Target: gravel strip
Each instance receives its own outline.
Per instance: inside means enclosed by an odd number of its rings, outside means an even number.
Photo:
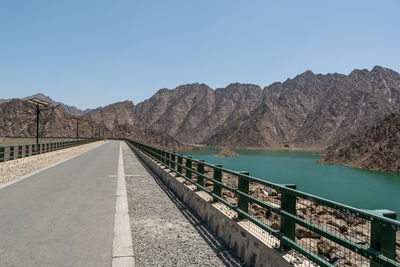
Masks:
[[[142,266],[243,266],[240,261],[225,245],[190,208],[180,201],[176,195],[166,187],[158,177],[144,167],[127,145],[123,144],[123,150],[125,173],[127,181],[127,189],[130,219],[134,252],[135,265]]]
[[[104,141],[97,141],[99,142],[91,143],[87,144],[55,151],[19,159],[17,159],[0,163],[0,184],[7,183],[41,169],[71,157],[90,150],[104,143]]]

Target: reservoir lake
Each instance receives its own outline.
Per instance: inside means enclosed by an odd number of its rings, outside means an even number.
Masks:
[[[215,157],[221,149],[210,147],[202,147],[198,150],[192,151],[180,151],[180,153],[191,156],[195,159],[202,159],[209,163],[216,164],[222,164],[224,168],[239,171],[250,171],[250,175],[256,177],[275,183],[282,184],[296,184],[298,190],[361,209],[386,209],[398,212],[397,218],[400,219],[400,175],[365,170],[338,165],[329,165],[315,163],[321,157],[312,152],[306,151],[275,151],[250,149],[242,150],[233,150],[241,156],[237,157],[221,158]]]

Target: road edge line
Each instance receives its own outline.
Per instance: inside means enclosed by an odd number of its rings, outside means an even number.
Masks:
[[[134,262],[133,247],[130,224],[128,208],[128,204],[126,186],[126,182],[124,176],[124,169],[122,147],[122,141],[120,141],[120,147],[118,165],[117,183],[116,196],[115,219],[114,224],[114,236],[113,240],[112,261],[112,267],[134,267]]]

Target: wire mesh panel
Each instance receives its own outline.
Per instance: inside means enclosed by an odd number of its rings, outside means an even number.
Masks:
[[[349,210],[338,210],[319,204],[307,199],[297,197],[296,210],[297,216],[312,225],[337,237],[348,240],[356,244],[370,246],[370,222],[358,217]],[[308,250],[332,264],[336,266],[369,266],[370,262],[368,258],[362,256],[316,233],[308,228],[296,224],[296,242]]]

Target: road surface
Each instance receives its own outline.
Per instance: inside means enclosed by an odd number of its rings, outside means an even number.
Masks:
[[[0,190],[0,266],[110,266],[112,258],[113,234],[118,161],[119,151],[119,141],[109,141],[103,145],[60,164],[45,170],[19,182],[6,187]]]

